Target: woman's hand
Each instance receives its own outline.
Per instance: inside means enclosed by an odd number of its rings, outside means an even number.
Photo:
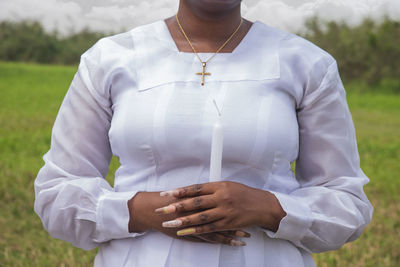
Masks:
[[[270,192],[250,187],[239,183],[227,181],[222,181],[188,186],[169,191],[161,192],[161,196],[169,197],[172,196],[181,200],[155,210],[159,214],[178,214],[184,212],[191,212],[192,214],[183,216],[179,216],[175,219],[163,222],[163,227],[170,228],[184,228],[177,232],[177,236],[195,235],[220,231],[234,230],[256,225],[269,229],[273,231],[277,231],[280,221],[286,214],[275,196]]]
[[[149,230],[155,230],[172,237],[195,242],[204,242],[225,244],[234,246],[245,245],[245,243],[237,239],[237,237],[249,237],[251,235],[241,230],[235,230],[215,232],[199,235],[193,235],[177,236],[176,229],[166,228],[162,226],[162,222],[168,220],[173,220],[177,218],[177,216],[188,216],[194,212],[178,212],[171,214],[155,214],[154,209],[163,205],[167,205],[180,200],[172,196],[161,197],[159,192],[138,192],[132,199],[128,201],[128,206],[130,215],[129,228],[129,232],[143,232]]]

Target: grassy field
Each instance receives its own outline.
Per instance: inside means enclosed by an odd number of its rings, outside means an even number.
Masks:
[[[33,183],[39,168],[43,165],[42,156],[49,149],[51,128],[60,105],[75,71],[74,67],[30,65],[26,64],[0,63],[0,243],[0,266],[91,266],[96,252],[77,249],[62,241],[52,239],[43,229],[40,221],[33,211],[34,194]],[[365,190],[375,208],[374,219],[361,238],[337,251],[315,255],[317,266],[400,266],[400,182],[399,176],[400,170],[400,96],[378,94],[368,95],[348,94],[348,100],[356,128],[362,167],[371,180]],[[112,176],[118,165],[117,159],[113,158],[110,168],[108,179],[112,181]],[[348,85],[349,92],[358,85]]]

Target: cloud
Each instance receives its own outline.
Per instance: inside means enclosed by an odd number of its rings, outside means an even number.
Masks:
[[[116,32],[127,29],[175,14],[174,13],[177,9],[178,1],[172,0],[167,1],[155,0],[150,2],[133,0],[62,0],[16,0],[8,1],[0,0],[0,21],[8,20],[9,21],[32,20],[38,21],[42,23],[47,31],[51,31],[56,29],[61,33],[66,34],[79,31],[86,28],[98,31],[111,32]]]
[[[324,20],[331,21],[344,22],[350,25],[356,25],[362,21],[365,17],[370,17],[378,21],[382,19],[386,15],[393,19],[400,20],[400,6],[398,0],[354,0],[350,1],[346,0],[318,0],[314,1],[294,0],[269,0],[267,1],[252,1],[251,5],[245,8],[247,17],[253,20],[260,20],[272,26],[293,32],[300,32],[304,30],[304,24],[309,17],[317,16]]]
[[[117,32],[171,16],[176,12],[180,0],[155,0],[151,1],[129,0],[0,0],[0,21],[9,20],[13,21],[28,20],[35,20],[41,22],[48,31],[57,30],[64,34],[80,31],[85,28],[106,32]],[[400,0],[394,0],[285,0],[243,0],[242,7],[243,16],[251,20],[260,20],[272,26],[293,32],[301,32],[304,28],[304,23],[308,18],[316,15],[326,20],[343,21],[354,26],[367,16],[380,21],[385,15],[396,20],[400,20]]]

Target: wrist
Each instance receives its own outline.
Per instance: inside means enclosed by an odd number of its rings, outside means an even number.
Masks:
[[[262,202],[260,214],[261,214],[260,219],[259,226],[270,230],[274,232],[278,230],[281,220],[286,216],[286,212],[283,209],[275,195],[267,191],[263,191],[264,193],[264,199],[267,201]]]
[[[128,227],[130,233],[135,232],[143,232],[147,230],[149,230],[149,228],[143,220],[145,218],[141,209],[143,205],[141,204],[143,200],[143,193],[145,192],[139,192],[129,200],[127,204],[128,206],[130,218],[129,220]]]

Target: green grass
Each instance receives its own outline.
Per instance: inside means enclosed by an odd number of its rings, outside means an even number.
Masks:
[[[76,70],[74,67],[36,65],[7,63],[0,63],[0,244],[0,266],[91,266],[96,250],[89,252],[74,248],[65,242],[53,239],[43,229],[40,221],[33,211],[34,194],[33,183],[38,171],[43,164],[42,156],[49,149],[51,128],[62,100]],[[365,190],[375,209],[373,220],[361,238],[337,251],[314,255],[318,266],[400,266],[400,212],[398,203],[400,199],[400,180],[397,176],[400,172],[400,95],[368,94],[348,94],[348,100],[356,128],[362,167],[371,180]],[[118,165],[118,160],[114,156],[107,179],[112,183],[112,177]],[[360,91],[357,85],[350,85],[347,91]]]

